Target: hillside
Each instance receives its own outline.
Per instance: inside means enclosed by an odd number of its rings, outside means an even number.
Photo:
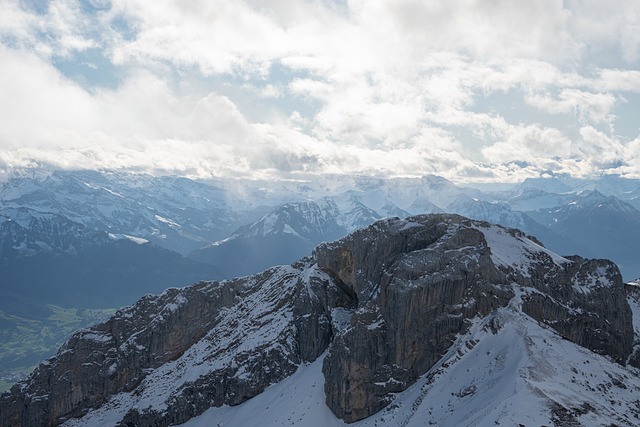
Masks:
[[[618,268],[608,261],[560,257],[521,232],[453,215],[436,214],[380,221],[335,242],[317,246],[312,257],[253,276],[221,282],[205,282],[141,299],[136,305],[119,310],[109,321],[76,333],[56,355],[0,399],[0,422],[4,425],[89,425],[159,425],[236,420],[249,414],[282,426],[284,412],[292,425],[308,416],[368,424],[395,419],[410,425],[421,420],[440,421],[455,414],[461,424],[528,422],[562,425],[571,422],[597,423],[613,419],[631,426],[635,412],[634,392],[640,388],[636,369],[624,364],[637,365],[633,317]],[[293,409],[281,382],[299,390],[294,397],[303,401]],[[524,412],[517,404],[526,400],[529,404]]]

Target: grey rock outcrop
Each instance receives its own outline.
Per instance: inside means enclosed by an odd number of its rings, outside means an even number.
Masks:
[[[115,398],[117,405],[130,406],[123,414],[122,425],[168,425],[185,421],[214,405],[235,405],[262,392],[266,387],[285,378],[296,370],[300,363],[315,360],[328,346],[333,334],[328,307],[349,304],[350,298],[330,283],[320,271],[314,275],[306,261],[296,267],[279,267],[251,277],[222,282],[204,282],[182,289],[170,289],[159,296],[146,296],[135,305],[120,311],[108,321],[77,333],[64,345],[56,356],[38,367],[26,382],[15,386],[1,399],[0,426],[49,426],[82,416]],[[153,401],[160,389],[166,392],[156,405],[139,404],[140,400]],[[191,376],[202,365],[202,375]]]
[[[631,354],[634,338],[630,310],[618,269],[608,261],[556,256],[524,233],[453,215],[436,214],[407,218],[382,220],[339,241],[318,246],[311,257],[289,266],[276,267],[257,275],[223,282],[205,282],[183,289],[171,289],[159,296],[147,296],[134,306],[119,311],[111,320],[74,335],[54,358],[39,367],[26,382],[17,385],[0,400],[0,425],[18,426],[96,423],[106,418],[119,419],[120,425],[165,426],[183,422],[213,406],[236,405],[262,392],[266,387],[291,375],[301,363],[312,361],[327,351],[323,366],[327,406],[347,423],[364,418],[387,406],[397,392],[402,391],[432,368],[476,317],[482,318],[511,303],[568,339],[624,364]],[[350,319],[339,318],[349,312]]]
[[[451,215],[432,215],[427,217],[411,218],[407,221],[385,220],[334,243],[319,246],[315,251],[318,264],[357,295],[360,308],[353,317],[351,326],[333,340],[324,362],[325,386],[328,406],[341,418],[349,422],[367,417],[389,404],[394,393],[404,390],[441,358],[455,340],[456,335],[463,332],[475,316],[484,317],[496,308],[506,305],[518,291],[523,311],[535,319],[550,326],[562,336],[596,352],[609,355],[621,364],[630,353],[633,340],[630,309],[626,303],[621,276],[614,264],[603,260],[586,261],[578,257],[556,261],[533,239],[516,230],[509,230]],[[487,241],[488,234],[492,239],[520,241],[532,251],[512,265],[505,265],[492,251],[500,251],[500,240],[492,248]]]

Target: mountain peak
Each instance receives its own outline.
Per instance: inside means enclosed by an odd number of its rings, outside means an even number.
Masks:
[[[305,364],[323,355],[322,370],[327,407],[346,423],[364,419],[387,407],[395,397],[457,352],[459,337],[468,335],[479,321],[496,331],[509,330],[518,335],[520,326],[503,329],[511,317],[499,314],[505,309],[514,310],[518,318],[533,319],[560,336],[623,364],[632,352],[633,328],[620,273],[609,261],[556,256],[522,232],[450,214],[434,214],[381,220],[338,241],[319,245],[311,256],[289,266],[275,267],[257,275],[221,282],[204,282],[182,289],[171,289],[158,296],[148,296],[117,313],[110,321],[75,334],[54,358],[39,367],[27,381],[15,387],[0,400],[0,424],[24,423],[42,426],[65,421],[67,426],[105,423],[164,426],[186,421],[213,406],[236,405],[264,392],[270,384],[284,380]],[[474,393],[456,389],[463,396]],[[478,342],[468,341],[469,350]],[[554,402],[552,395],[545,404]]]
[[[428,187],[434,188],[449,187],[456,187],[454,183],[443,177],[438,175],[434,175],[430,174],[431,175],[426,175],[421,178],[421,182]]]
[[[540,177],[536,178],[527,178],[521,183],[516,186],[516,188],[523,189],[537,189],[542,190],[549,193],[566,193],[574,190],[568,185],[560,179],[556,177],[548,177],[546,178]]]

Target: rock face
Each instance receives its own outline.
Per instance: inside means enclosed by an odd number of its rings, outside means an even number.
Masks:
[[[106,423],[145,426],[164,426],[183,422],[212,406],[239,404],[293,373],[301,363],[313,361],[327,350],[323,368],[327,406],[348,423],[367,417],[390,403],[394,394],[407,388],[441,360],[459,334],[467,331],[473,318],[484,318],[509,303],[571,341],[625,364],[631,354],[634,340],[631,312],[618,269],[608,261],[558,256],[543,248],[535,239],[520,232],[452,215],[436,214],[407,218],[382,220],[339,241],[318,246],[311,257],[289,266],[275,267],[258,275],[222,282],[206,282],[144,298],[134,306],[121,310],[107,322],[75,334],[55,357],[40,366],[28,379],[3,396],[0,402],[0,425],[81,425]]]
[[[325,385],[328,406],[341,418],[348,422],[359,420],[377,412],[391,401],[393,393],[404,390],[438,361],[475,316],[484,317],[496,308],[506,305],[517,293],[524,312],[555,329],[562,336],[594,351],[609,355],[621,363],[630,354],[633,340],[630,309],[626,303],[621,276],[614,264],[604,260],[587,261],[577,257],[566,259],[551,253],[520,232],[448,215],[432,215],[403,221],[389,220],[357,232],[337,242],[320,246],[315,250],[318,264],[357,295],[359,309],[354,316],[349,327],[334,339],[324,363]]]

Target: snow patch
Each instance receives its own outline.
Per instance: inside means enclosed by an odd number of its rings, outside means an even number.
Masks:
[[[282,232],[286,234],[291,234],[302,238],[299,233],[298,233],[288,224],[284,224],[284,226]]]
[[[149,243],[149,241],[145,239],[140,237],[132,236],[125,234],[120,234],[108,233],[108,235],[109,239],[114,240],[121,240],[126,239],[131,241],[139,245]]]
[[[549,256],[556,265],[561,266],[571,261],[552,252],[524,236],[513,235],[507,230],[501,227],[495,226],[488,227],[478,227],[476,228],[484,234],[487,243],[491,250],[491,257],[494,264],[510,268],[514,268],[519,271],[525,276],[529,276],[529,270],[532,265],[539,262],[535,259],[543,253]]]
[[[81,334],[83,339],[92,340],[98,342],[108,342],[112,341],[113,337],[105,334],[101,334],[88,330],[85,331],[80,331]]]
[[[295,373],[281,382],[273,385],[259,395],[237,406],[225,406],[208,410],[200,416],[192,419],[181,426],[188,427],[231,426],[256,427],[287,426],[322,427],[337,427],[346,425],[333,414],[325,404],[324,385],[324,378],[322,373],[323,355],[315,361],[308,365],[301,365]]]
[[[161,216],[157,214],[154,215],[154,216],[156,220],[164,223],[168,225],[173,228],[181,228],[181,226],[177,223],[176,222],[169,219]]]
[[[594,274],[589,273],[586,277],[584,276],[577,277],[577,276],[572,277],[572,285],[575,290],[581,293],[585,294],[590,293],[593,289],[601,287],[611,287],[614,285],[611,281],[607,276],[607,272],[606,268],[598,266]]]
[[[354,313],[354,310],[348,309],[341,307],[336,307],[331,310],[331,314],[332,324],[335,330],[341,331],[347,328],[351,321],[351,319]]]

